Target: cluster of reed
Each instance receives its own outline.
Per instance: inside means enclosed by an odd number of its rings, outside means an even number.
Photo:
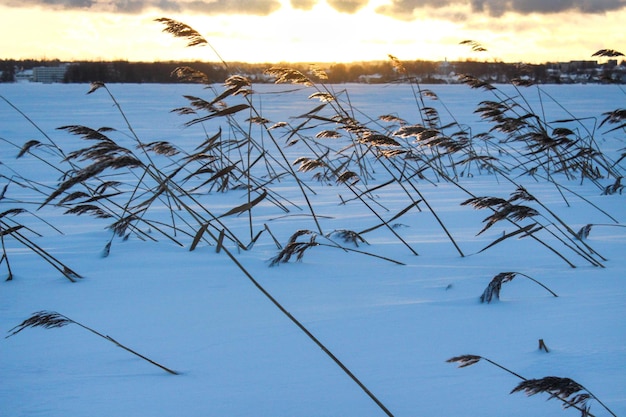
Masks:
[[[427,200],[424,188],[445,181],[467,197],[458,203],[489,212],[479,235],[502,223],[513,225],[513,230],[498,236],[479,252],[514,238],[530,238],[574,268],[578,259],[600,268],[606,260],[584,240],[592,225],[576,233],[561,217],[524,187],[522,178],[546,181],[567,201],[567,194],[593,204],[563,183],[574,180],[592,182],[602,194],[622,193],[625,153],[615,160],[603,153],[597,139],[599,129],[611,125],[610,132],[626,132],[626,111],[618,109],[605,115],[605,119],[592,131],[577,117],[550,122],[526,100],[522,89],[532,87],[521,79],[513,82],[517,95],[510,96],[491,83],[466,74],[459,76],[464,85],[489,92],[493,98],[482,101],[474,112],[491,127],[487,132],[475,132],[458,122],[452,113],[443,115],[429,102],[440,100],[436,93],[423,87],[396,57],[390,57],[400,81],[410,86],[418,120],[410,122],[390,113],[373,118],[363,114],[351,105],[349,93],[326,83],[327,75],[315,66],[307,73],[285,67],[273,67],[266,71],[278,83],[289,83],[312,92],[308,99],[317,101],[310,110],[289,121],[271,121],[265,117],[250,80],[234,72],[222,59],[225,68],[233,73],[222,86],[211,85],[205,75],[190,67],[177,68],[172,75],[183,81],[206,84],[208,97],[185,96],[189,105],[172,110],[187,119],[185,127],[201,127],[202,135],[195,149],[184,149],[165,141],[145,141],[134,130],[118,100],[104,83],[94,82],[87,94],[105,92],[125,122],[124,129],[70,125],[59,127],[87,145],[67,153],[42,131],[44,141],[30,140],[19,147],[18,157],[35,157],[59,172],[59,185],[50,190],[19,176],[9,178],[0,196],[3,200],[9,184],[18,182],[43,196],[39,208],[52,205],[62,208],[66,214],[89,215],[108,220],[111,236],[102,253],[108,256],[115,238],[166,239],[194,251],[201,244],[212,245],[225,253],[259,289],[358,383],[387,414],[391,415],[369,390],[255,280],[229,249],[250,250],[263,233],[270,235],[279,250],[271,265],[302,259],[308,249],[323,246],[379,258],[397,264],[401,262],[360,249],[368,233],[384,229],[414,256],[419,252],[402,236],[394,223],[407,213],[424,210],[430,213],[460,257],[467,256],[438,211]],[[351,198],[342,198],[341,204],[360,204],[372,217],[364,230],[326,230],[314,203],[315,185],[311,180],[338,187]],[[27,247],[72,280],[80,276],[33,242],[16,216],[31,212],[17,207],[0,213],[0,237],[10,280],[13,276],[4,242],[9,236]],[[305,210],[312,227],[295,231],[283,247],[266,223],[259,224],[253,213],[263,204],[279,211]],[[515,189],[507,196],[477,196],[464,185],[463,178],[478,175],[496,175]],[[210,45],[198,32],[183,23],[164,18],[165,31],[188,40],[190,46]],[[212,211],[207,203],[212,193],[242,192],[245,202],[221,212]],[[481,298],[485,303],[499,297],[501,285],[519,275],[543,285],[522,272],[507,272],[496,275]],[[392,189],[400,190],[406,202],[400,210],[390,211],[376,195]],[[303,204],[282,195],[276,185],[288,178],[297,185]],[[516,389],[533,393],[543,390],[564,397],[553,385],[540,389],[529,383]],[[303,155],[291,161],[283,149],[297,144]],[[587,397],[567,400],[567,404],[584,410]],[[228,219],[248,222],[243,236]],[[593,205],[618,227],[617,220]],[[534,86],[543,97],[550,97],[540,86]],[[481,45],[466,41],[473,49],[480,51]],[[464,364],[480,359],[464,357]],[[59,161],[49,162],[52,154]]]

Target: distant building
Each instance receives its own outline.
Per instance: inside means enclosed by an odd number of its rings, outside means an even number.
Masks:
[[[47,83],[52,83],[63,82],[68,66],[67,64],[63,64],[57,67],[37,67],[33,68],[33,77],[32,81],[36,82]]]
[[[20,69],[22,70],[17,70],[15,73],[15,81],[18,82],[29,82],[33,81],[33,70],[31,69]]]
[[[597,61],[585,60],[575,60],[568,63],[563,63],[563,70],[567,72],[583,71],[587,70],[591,70],[596,69],[598,65]]]
[[[372,83],[379,83],[381,82],[383,78],[381,74],[362,74],[364,75],[359,75],[358,80],[358,82],[363,83],[371,84]]]

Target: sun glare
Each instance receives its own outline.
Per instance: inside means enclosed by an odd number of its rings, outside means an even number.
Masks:
[[[234,18],[225,16],[180,18],[201,32],[226,60],[243,60],[251,62],[346,62],[384,60],[391,54],[403,59],[427,59],[442,60],[459,52],[458,43],[462,38],[449,35],[456,29],[452,23],[425,20],[411,21],[400,21],[374,12],[381,2],[372,2],[366,7],[353,14],[339,13],[324,2],[318,4],[311,10],[298,10],[287,5],[271,15],[263,17],[239,15]],[[445,36],[441,35],[443,27],[447,26]]]

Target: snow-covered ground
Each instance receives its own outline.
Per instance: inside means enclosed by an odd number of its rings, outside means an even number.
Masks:
[[[255,280],[342,363],[394,416],[551,416],[580,414],[543,395],[509,394],[522,380],[486,361],[461,369],[445,360],[462,354],[480,355],[528,379],[554,376],[575,379],[620,417],[626,414],[626,194],[605,195],[591,180],[554,175],[553,181],[512,172],[512,178],[546,206],[523,202],[541,212],[543,224],[548,224],[548,209],[575,231],[588,224],[594,224],[585,242],[605,258],[597,267],[541,231],[536,234],[572,262],[575,268],[532,238],[512,237],[480,253],[483,247],[516,228],[501,221],[477,237],[489,212],[460,204],[472,195],[506,198],[517,188],[503,177],[472,166],[452,183],[429,173],[406,181],[408,193],[397,182],[374,190],[390,178],[379,161],[369,160],[370,179],[362,175],[358,190],[373,189],[370,199],[358,200],[347,185],[312,180],[314,172],[298,172],[324,235],[337,230],[362,231],[386,221],[396,226],[361,234],[367,243],[353,244],[322,237],[296,181],[288,174],[263,186],[285,209],[268,197],[247,212],[218,219],[245,244],[262,232],[247,251],[227,239],[219,254],[210,238],[189,251],[199,223],[177,224],[192,234],[176,234],[181,246],[140,222],[144,234],[113,239],[109,256],[101,255],[111,236],[110,219],[64,214],[58,198],[40,208],[68,167],[52,150],[40,146],[18,159],[19,148],[30,140],[55,144],[66,153],[91,144],[57,127],[72,125],[115,128],[119,132],[104,132],[139,154],[128,126],[104,89],[87,95],[88,85],[1,84],[0,101],[0,187],[7,187],[0,203],[0,212],[19,207],[27,211],[2,218],[30,227],[20,232],[83,277],[73,283],[8,233],[2,237],[14,279],[0,283],[0,329],[4,334],[39,310],[55,311],[103,334],[180,374],[172,375],[75,324],[56,329],[29,328],[0,342],[0,416],[89,416],[360,417],[385,415],[385,411],[248,278]],[[169,111],[189,104],[184,94],[212,100],[213,92],[197,85],[109,85],[135,133],[144,142],[167,141],[189,152],[222,127],[222,140],[249,134],[273,150],[268,132],[245,122],[248,111],[238,113],[243,133],[215,118],[186,128],[182,125],[193,118]],[[606,155],[617,160],[625,145],[624,129],[606,133],[612,126],[597,127],[605,112],[625,107],[626,95],[618,86],[544,86],[540,98],[534,88],[524,90],[524,99],[547,121],[584,118],[584,125],[569,122],[584,138],[586,127]],[[420,122],[418,103],[408,85],[333,85],[336,95],[355,110],[354,117],[377,131],[389,125],[376,118],[390,113],[413,123]],[[320,101],[306,99],[314,91],[293,86],[255,85],[252,100],[270,124],[283,121],[295,128]],[[492,127],[473,112],[480,100],[493,99],[492,93],[454,85],[426,86],[440,98],[426,103],[439,109],[443,124],[454,121],[475,135]],[[216,217],[249,201],[242,187],[222,192],[204,186],[193,197]],[[319,245],[307,249],[301,261],[269,266],[281,247],[298,230],[313,231],[298,240],[304,242],[314,235]],[[502,285],[500,300],[487,304],[478,300],[493,277],[502,272],[517,272],[515,279]],[[285,144],[294,138],[285,127],[272,130],[289,162],[308,153],[303,139],[291,147]],[[153,205],[145,216],[167,222],[170,212],[163,201]],[[310,137],[329,126],[311,119],[299,134]],[[238,167],[246,166],[246,146],[228,153]],[[112,178],[129,184],[138,179],[122,169]],[[464,255],[462,257],[427,206],[431,206]],[[599,417],[611,414],[593,399],[590,412]],[[421,202],[396,219],[391,219],[412,203],[408,195]],[[276,172],[288,171],[275,150]],[[345,138],[332,141],[333,152],[346,146]],[[155,156],[154,163],[163,168],[170,164],[164,156]],[[557,294],[557,298],[525,276],[532,277]],[[271,169],[258,162],[254,172]],[[3,279],[8,273],[5,261],[0,266]],[[600,180],[599,186],[608,186],[615,180]],[[542,338],[550,352],[538,349]],[[501,89],[516,97],[510,85]],[[624,174],[624,163],[614,169]]]

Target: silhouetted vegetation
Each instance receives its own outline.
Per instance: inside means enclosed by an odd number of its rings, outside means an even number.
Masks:
[[[25,69],[31,69],[35,67],[56,67],[62,63],[58,60],[38,60],[30,59],[24,60],[4,59],[0,61],[0,82],[11,82],[15,80],[15,75],[16,73]]]
[[[110,62],[86,62],[74,62],[69,66],[64,82],[73,83],[91,82],[96,80],[111,83],[170,83],[175,82],[171,75],[176,68],[182,66],[192,66],[205,73],[212,82],[222,82],[227,76],[222,66],[210,63],[195,62],[193,63],[159,62],[152,63],[120,61]]]
[[[574,61],[567,63],[525,64],[470,60],[450,62],[446,61],[440,62],[417,60],[413,61],[403,61],[407,72],[421,82],[431,84],[458,82],[455,74],[471,74],[480,79],[498,83],[507,83],[513,80],[530,80],[534,83],[613,82],[620,83],[626,82],[626,61],[618,63],[616,59],[606,64],[598,64],[594,61]],[[111,83],[170,83],[181,82],[180,78],[171,76],[176,68],[189,67],[206,75],[209,83],[222,83],[228,78],[229,74],[220,62],[180,62],[78,61],[69,63],[63,82],[70,83],[82,83],[96,81]],[[329,83],[385,83],[396,82],[400,78],[390,61],[370,61],[350,63],[318,63],[314,65],[327,73]],[[41,67],[53,67],[62,64],[57,60],[16,60],[6,59],[0,61],[0,82],[13,82],[20,71]],[[264,72],[269,68],[278,65],[273,63],[230,63],[239,74],[244,74],[253,82],[262,83],[271,81]],[[304,73],[310,70],[311,64],[288,64],[288,66]]]

